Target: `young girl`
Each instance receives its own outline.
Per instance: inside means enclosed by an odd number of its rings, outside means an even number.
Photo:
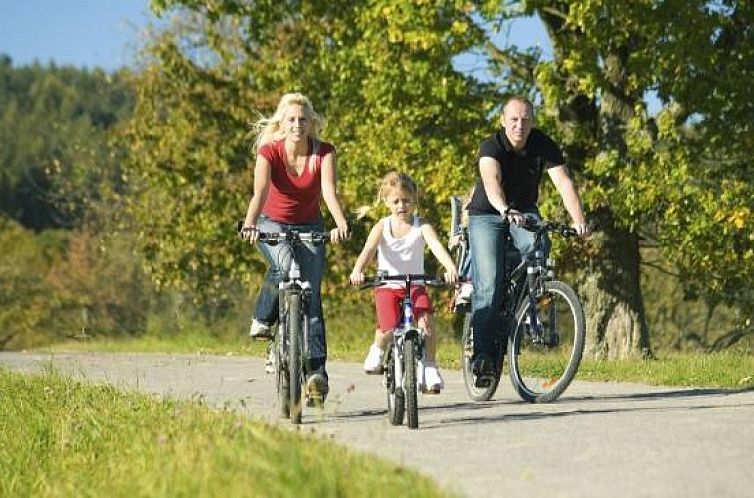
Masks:
[[[390,172],[383,178],[379,193],[380,200],[384,201],[390,211],[391,215],[378,221],[372,229],[350,275],[352,284],[364,283],[364,268],[377,252],[378,256],[378,269],[390,275],[403,274],[423,274],[425,242],[446,271],[445,278],[449,283],[455,283],[459,277],[451,257],[440,242],[434,228],[414,214],[418,194],[416,185],[410,177],[404,173]],[[406,291],[400,283],[390,283],[375,289],[375,300],[378,322],[375,338],[364,363],[364,371],[369,374],[381,374],[384,351],[392,339],[392,330],[398,325],[401,314],[401,304]],[[423,391],[437,393],[445,386],[435,361],[436,339],[432,325],[432,307],[424,286],[418,285],[411,291],[414,314],[426,335],[425,359],[419,364],[418,378]]]

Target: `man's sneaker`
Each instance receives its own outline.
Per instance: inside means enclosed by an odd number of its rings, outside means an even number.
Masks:
[[[275,372],[275,360],[276,362],[275,353],[275,343],[271,342],[267,345],[267,350],[265,364],[265,373],[271,374]]]
[[[327,377],[321,373],[314,373],[308,377],[306,384],[306,402],[307,406],[313,406],[324,403],[324,402],[329,391],[329,387]]]
[[[272,337],[272,327],[257,320],[253,318],[249,333],[251,338],[259,340],[270,340]]]
[[[365,372],[370,375],[378,375],[383,373],[383,365],[384,351],[374,344],[371,344],[370,348],[363,367]]]
[[[472,373],[474,376],[474,381],[475,387],[484,388],[488,387],[493,381],[495,374],[495,368],[491,359],[486,354],[479,354],[472,362]]]
[[[429,394],[439,394],[444,387],[444,381],[435,363],[427,363],[423,365],[423,375],[419,376],[421,384],[422,392]],[[422,368],[422,363],[419,361],[419,368]]]

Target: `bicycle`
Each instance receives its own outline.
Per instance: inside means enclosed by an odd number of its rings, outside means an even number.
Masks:
[[[330,240],[330,234],[326,232],[307,232],[286,231],[282,232],[260,232],[258,240],[273,245],[282,243],[287,245],[290,252],[291,262],[289,269],[279,284],[279,309],[278,330],[274,337],[275,365],[276,384],[281,418],[290,418],[292,423],[300,425],[302,418],[302,392],[305,382],[303,350],[307,340],[309,323],[309,304],[312,291],[310,282],[302,280],[300,266],[297,260],[297,248],[306,243],[323,244]],[[314,397],[306,394],[306,406],[321,406],[324,401],[323,397]],[[240,234],[243,222],[239,222],[238,229]]]
[[[536,249],[532,258],[522,261],[509,236],[507,241],[504,295],[501,310],[501,329],[496,330],[493,338],[495,373],[492,377],[478,378],[472,373],[473,337],[470,303],[457,303],[453,310],[464,314],[462,340],[462,362],[464,381],[469,395],[475,401],[486,401],[492,398],[501,378],[506,346],[510,379],[519,396],[527,402],[551,402],[559,397],[575,377],[582,358],[586,334],[583,308],[575,292],[569,285],[556,279],[553,259],[545,259],[543,250]],[[577,236],[576,231],[569,226],[550,221],[539,221],[529,217],[524,227],[535,233],[535,247],[540,247],[545,233],[554,233],[564,237]],[[468,249],[468,235],[454,217],[451,234],[457,236],[457,264],[461,265]],[[510,330],[507,345],[503,343],[506,329]]]
[[[387,395],[388,419],[391,425],[402,425],[405,416],[408,428],[413,429],[419,428],[418,401],[419,381],[417,377],[418,362],[424,356],[425,344],[425,332],[415,323],[411,298],[412,284],[421,283],[430,286],[448,286],[443,279],[425,274],[404,274],[390,275],[379,273],[365,279],[365,283],[360,285],[360,289],[375,287],[391,282],[403,282],[406,291],[401,308],[402,312],[399,323],[393,331],[393,339],[391,347],[387,349],[383,362],[384,383]]]

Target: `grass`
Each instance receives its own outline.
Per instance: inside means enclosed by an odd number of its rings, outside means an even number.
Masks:
[[[600,381],[633,382],[656,385],[699,387],[754,388],[754,356],[744,349],[715,353],[692,353],[660,352],[655,359],[597,360],[584,359],[579,369],[576,380]],[[70,341],[56,344],[51,350],[60,351],[149,352],[173,352],[230,355],[250,355],[262,357],[266,350],[266,343],[249,341],[247,337],[240,334],[230,337],[218,337],[195,332],[178,336],[161,338],[150,336],[132,339],[107,339],[84,341]],[[371,340],[370,332],[357,337],[335,329],[328,336],[329,355],[330,359],[361,362]],[[460,368],[460,343],[453,338],[447,336],[441,340],[438,350],[438,361],[442,367],[455,369]]]
[[[217,496],[251,497],[402,496],[429,497],[448,496],[428,479],[394,464],[349,451],[322,439],[270,426],[238,413],[214,411],[200,404],[157,399],[146,395],[122,391],[111,386],[92,386],[49,371],[39,376],[27,376],[0,369],[0,402],[4,409],[0,423],[0,496],[36,496],[53,497],[86,496],[130,497]]]

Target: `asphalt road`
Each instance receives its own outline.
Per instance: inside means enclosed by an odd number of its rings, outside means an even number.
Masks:
[[[331,393],[324,410],[306,409],[301,429],[330,437],[344,445],[391,459],[428,475],[448,489],[465,496],[548,497],[754,497],[754,390],[696,389],[665,388],[634,384],[575,382],[557,402],[550,404],[529,404],[520,401],[505,378],[492,401],[475,404],[468,399],[460,371],[443,371],[447,388],[439,395],[421,395],[418,431],[389,425],[386,419],[386,404],[380,376],[365,376],[357,363],[329,362]],[[276,417],[273,376],[264,374],[262,359],[231,356],[146,354],[60,354],[0,353],[0,366],[32,373],[51,363],[58,369],[95,382],[108,382],[119,386],[179,398],[200,398],[212,406],[231,406],[273,423],[290,426]]]

